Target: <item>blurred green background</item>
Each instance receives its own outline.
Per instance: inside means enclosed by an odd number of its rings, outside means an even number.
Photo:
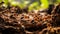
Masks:
[[[60,3],[60,0],[0,0],[0,4],[2,2],[4,2],[4,6],[7,7],[9,2],[12,6],[18,6],[22,9],[26,7],[28,7],[29,10],[33,10],[36,9],[34,10],[46,9],[48,8],[50,4],[53,4]]]

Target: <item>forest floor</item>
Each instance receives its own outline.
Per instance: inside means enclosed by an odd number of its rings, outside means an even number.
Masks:
[[[17,6],[16,7],[12,6],[7,8],[1,7],[0,10],[0,34],[60,34],[60,4],[56,5],[58,6],[52,5],[50,5],[48,9],[40,11],[39,10],[35,12],[35,11],[28,12],[28,9],[27,8],[21,9]]]

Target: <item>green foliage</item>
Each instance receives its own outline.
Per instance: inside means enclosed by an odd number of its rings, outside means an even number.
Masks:
[[[38,2],[36,2],[32,3],[29,7],[29,10],[38,9],[36,10],[41,9],[45,9],[49,7],[49,5],[48,0],[40,0],[41,4],[40,6]]]
[[[49,0],[49,1],[48,0],[37,0],[33,2],[32,4],[29,4],[30,3],[30,1],[32,1],[32,0],[27,1],[27,0],[21,0],[18,2],[14,0],[0,0],[0,4],[3,1],[4,2],[4,6],[7,6],[9,2],[12,6],[19,6],[22,10],[24,7],[28,6],[28,8],[29,10],[34,10],[35,9],[35,10],[45,9],[49,7],[49,4],[51,2],[51,3],[54,3],[56,1],[57,3],[60,3],[60,0],[55,0],[55,1],[54,0]],[[41,4],[38,3],[41,2]],[[54,1],[54,2],[51,1]],[[38,1],[40,1],[38,2]],[[28,4],[29,4],[29,5]]]
[[[32,3],[29,7],[29,10],[37,9],[38,5],[38,2],[36,2]]]
[[[57,0],[57,3],[60,3],[60,0]]]
[[[0,0],[0,4],[2,1],[3,0]]]
[[[13,0],[9,0],[9,3],[13,6],[17,6],[18,4],[19,3]]]
[[[22,10],[22,8],[26,7],[29,2],[29,1],[20,0],[19,2],[14,0],[11,0],[9,1],[12,6],[19,6]]]
[[[4,0],[4,3],[7,4],[8,4],[8,0]]]
[[[49,5],[48,0],[40,0],[42,4],[41,3],[41,8],[45,8],[43,9],[48,8]]]
[[[20,2],[18,6],[21,8],[24,8],[28,5],[29,1],[23,1],[21,4]]]
[[[8,6],[8,0],[3,0],[5,8],[6,7]]]

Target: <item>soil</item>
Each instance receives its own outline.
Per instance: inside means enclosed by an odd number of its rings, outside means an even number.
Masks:
[[[0,8],[0,34],[60,34],[60,4],[56,5],[58,6],[52,5],[50,5],[48,9],[41,11],[38,10],[36,14],[34,11],[29,12],[28,9],[29,8],[20,9],[17,5],[16,7],[12,6],[8,6],[7,8],[3,7]]]

